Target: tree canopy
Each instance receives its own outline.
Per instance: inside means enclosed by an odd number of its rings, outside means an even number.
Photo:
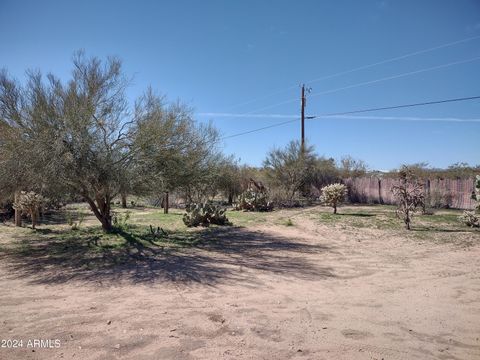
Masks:
[[[164,98],[156,95],[150,88],[131,107],[127,99],[126,92],[129,82],[123,71],[121,61],[116,58],[108,58],[106,62],[94,57],[88,59],[82,51],[73,56],[73,70],[69,81],[64,82],[51,73],[44,77],[40,72],[27,72],[27,80],[24,85],[9,77],[6,71],[0,72],[0,181],[3,188],[9,191],[32,190],[42,193],[73,194],[85,200],[106,231],[112,230],[111,200],[120,193],[141,194],[183,188],[189,191],[194,184],[207,183],[211,168],[221,156],[215,145],[218,140],[218,132],[211,125],[199,125],[193,120],[191,109],[180,103],[167,104]]]

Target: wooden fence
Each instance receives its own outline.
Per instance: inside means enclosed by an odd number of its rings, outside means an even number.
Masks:
[[[474,178],[469,179],[446,179],[424,180],[427,207],[428,206],[439,208],[474,209],[476,204],[471,197],[474,187]],[[396,183],[396,179],[390,178],[365,177],[350,179],[344,179],[344,183],[349,187],[349,198],[351,202],[358,203],[368,203],[395,204],[395,200],[390,189]]]

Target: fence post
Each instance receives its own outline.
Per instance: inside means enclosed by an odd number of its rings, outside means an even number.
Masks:
[[[384,204],[384,202],[382,196],[381,190],[382,190],[381,180],[382,179],[378,178],[378,190],[379,202],[380,204]]]

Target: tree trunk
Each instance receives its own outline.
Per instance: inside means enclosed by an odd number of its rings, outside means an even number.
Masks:
[[[127,195],[123,193],[121,195],[121,207],[123,208],[127,208]]]
[[[36,228],[37,220],[37,210],[35,209],[33,209],[31,213],[32,229],[35,229]]]
[[[15,210],[15,216],[14,214],[15,220],[15,225],[16,227],[20,227],[22,226],[21,211],[22,210],[16,209]],[[17,203],[19,202],[20,193],[19,191],[15,191],[14,198],[14,202]]]
[[[168,214],[169,208],[169,192],[167,192],[169,191],[165,192],[164,201],[164,213],[167,214]]]
[[[228,197],[228,205],[232,205],[233,201],[233,193],[231,192],[229,192]]]
[[[110,200],[109,196],[101,197],[96,197],[96,202],[88,196],[83,196],[89,205],[94,214],[101,223],[104,232],[110,232],[113,230],[111,214],[110,213]]]
[[[409,230],[410,230],[410,216],[407,210],[405,221],[406,229]]]
[[[337,205],[336,204],[332,207],[334,208],[334,212],[332,213],[337,214]]]

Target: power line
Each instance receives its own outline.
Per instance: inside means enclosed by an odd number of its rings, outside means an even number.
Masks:
[[[480,60],[480,56],[464,60],[438,65],[431,67],[413,71],[386,77],[359,83],[354,84],[339,88],[327,90],[322,92],[315,93],[310,95],[311,97],[316,96],[328,94],[348,89],[367,85],[395,79],[416,74],[430,71],[457,65],[475,61]],[[292,102],[298,101],[298,99],[291,99],[271,105],[260,108],[249,112],[244,113],[245,115],[268,109]]]
[[[447,47],[455,45],[473,40],[480,38],[480,35],[448,43],[418,51],[388,59],[384,60],[374,63],[362,66],[349,70],[344,71],[331,75],[324,76],[307,82],[307,84],[311,84],[311,83],[320,81],[335,77],[370,68],[376,66],[400,60],[414,56]]]
[[[470,97],[455,98],[433,101],[423,102],[382,107],[362,109],[350,111],[343,112],[329,113],[317,115],[307,116],[306,119],[313,119],[317,118],[338,116],[359,113],[371,112],[384,110],[404,108],[432,105],[437,104],[457,102],[473,100],[480,99],[480,96],[474,96]],[[259,128],[222,137],[218,139],[218,141],[248,134],[272,128],[277,127],[300,120],[300,117],[295,119]]]
[[[455,102],[466,101],[480,99],[480,96],[475,96],[471,97],[466,97],[449,99],[433,101],[416,103],[398,105],[383,107],[372,108],[366,109],[356,110],[344,112],[331,113],[318,115],[312,115],[311,119],[312,118],[318,118],[330,116],[335,116],[352,114],[370,112],[385,110],[394,109],[405,108],[430,105]]]
[[[373,67],[408,58],[414,56],[426,53],[448,47],[478,39],[480,38],[480,34],[479,36],[477,36],[466,38],[459,40],[420,50],[409,53],[391,58],[383,60],[373,63],[361,66],[348,70],[343,71],[317,78],[306,82],[308,84],[324,80],[329,79],[348,74],[358,71],[368,69]],[[228,109],[232,109],[255,102],[259,100],[262,100],[270,97],[287,91],[295,88],[299,85],[293,85],[283,89],[277,90],[264,96],[253,99],[240,103],[234,105],[227,108]]]
[[[341,119],[364,120],[381,120],[396,121],[400,121],[419,122],[417,121],[426,122],[455,122],[476,123],[480,123],[480,118],[466,118],[444,117],[423,117],[401,116],[387,116],[357,115],[338,115],[334,116],[327,116],[324,118],[335,119]]]
[[[284,125],[290,123],[295,122],[299,120],[299,118],[296,119],[287,121],[279,123],[264,127],[251,130],[222,137],[218,140],[222,140],[235,137],[252,133],[268,129]]]
[[[418,70],[381,78],[365,82],[359,83],[354,84],[339,88],[329,90],[317,93],[311,94],[311,97],[316,96],[333,93],[339,91],[371,84],[390,80],[412,75],[439,69],[461,64],[467,63],[475,61],[480,60],[480,56],[468,59],[435,66]]]

